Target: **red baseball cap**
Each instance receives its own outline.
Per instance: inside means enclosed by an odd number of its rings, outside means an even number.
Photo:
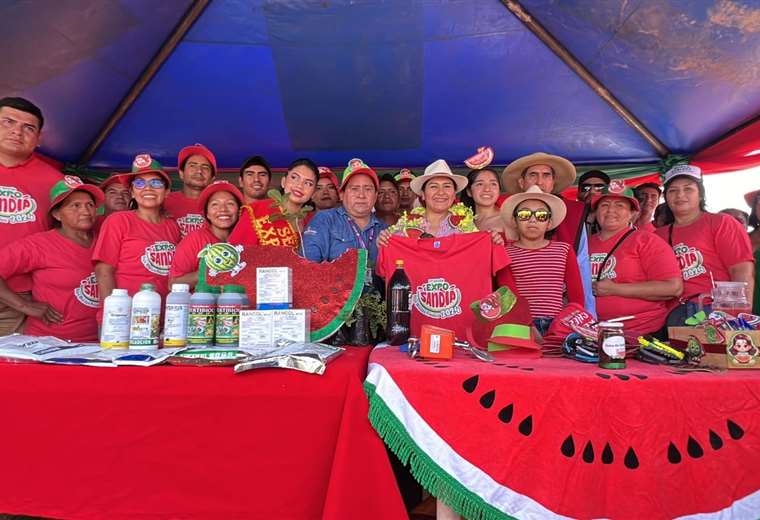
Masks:
[[[202,210],[205,215],[205,209],[209,198],[214,194],[221,191],[225,191],[233,195],[237,200],[241,207],[244,203],[244,199],[242,194],[238,188],[230,182],[221,180],[212,183],[203,190],[200,195],[198,201],[198,208]]]
[[[214,177],[217,172],[217,163],[214,155],[208,148],[201,144],[197,143],[196,144],[182,148],[178,155],[178,161],[177,168],[178,170],[182,169],[182,165],[186,159],[194,155],[200,155],[206,158],[212,166]]]
[[[338,191],[340,188],[337,177],[330,168],[322,166],[318,167],[319,174],[318,179],[329,179],[334,186]]]
[[[115,172],[99,184],[99,188],[104,191],[109,186],[117,183],[122,185],[125,187],[129,187],[129,174],[120,174]]]
[[[97,207],[104,203],[105,197],[101,189],[94,185],[84,183],[79,177],[75,176],[66,175],[63,179],[55,183],[51,189],[49,194],[50,198],[50,205],[49,212],[53,209],[75,191],[83,191],[89,193],[93,198]]]
[[[139,175],[152,173],[160,176],[165,180],[167,192],[171,189],[171,179],[169,175],[158,161],[152,158],[149,154],[145,153],[146,154],[138,154],[135,158],[132,165],[132,169],[130,173],[122,174],[122,176],[126,178],[128,182],[131,182],[133,178]]]
[[[362,174],[369,176],[378,191],[379,191],[379,180],[375,171],[373,170],[365,163],[360,159],[355,158],[350,160],[346,169],[344,170],[343,177],[340,187],[340,191],[343,191],[349,179],[354,176]]]

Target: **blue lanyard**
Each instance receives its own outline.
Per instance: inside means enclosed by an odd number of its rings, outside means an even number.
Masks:
[[[360,248],[363,249],[368,250],[369,248],[367,244],[364,240],[358,227],[348,215],[346,215],[346,219],[350,227],[353,232],[358,243]],[[370,244],[374,241],[375,226],[371,226],[369,237],[368,236]]]

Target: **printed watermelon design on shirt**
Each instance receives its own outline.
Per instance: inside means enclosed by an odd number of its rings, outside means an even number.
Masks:
[[[0,224],[19,224],[32,222],[36,222],[36,217],[35,212],[38,206],[35,199],[30,195],[19,191],[16,187],[8,186],[0,186]]]
[[[413,304],[419,312],[428,317],[436,319],[444,319],[453,317],[462,313],[461,304],[462,297],[461,292],[456,285],[448,282],[443,278],[429,279],[418,286],[415,291],[413,297]]]
[[[202,228],[206,222],[203,216],[198,214],[188,214],[180,218],[177,218],[176,221],[180,229],[182,237],[186,236],[192,232]]]
[[[615,279],[617,276],[615,271],[616,263],[616,259],[613,254],[608,260],[603,273],[599,276],[598,276],[601,265],[604,261],[608,253],[595,253],[590,255],[591,271],[592,279],[594,280]]]
[[[74,291],[76,299],[82,304],[89,307],[96,308],[99,306],[99,292],[95,273],[91,273],[90,275],[81,281],[79,286]]]
[[[198,258],[205,258],[205,264],[208,268],[209,275],[213,277],[221,273],[229,273],[234,277],[246,267],[247,263],[241,260],[241,254],[244,249],[242,245],[234,245],[227,243],[217,243],[208,245],[198,254]]]
[[[707,273],[706,269],[703,264],[703,255],[698,249],[679,243],[672,248],[677,258],[684,280],[688,280]]]
[[[152,273],[162,276],[168,276],[170,268],[176,248],[175,245],[167,241],[159,241],[147,247],[141,257],[141,261],[144,267]]]

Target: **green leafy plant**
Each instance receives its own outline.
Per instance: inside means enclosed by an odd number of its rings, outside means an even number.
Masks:
[[[352,313],[344,323],[349,327],[357,322],[358,315],[362,313],[367,316],[370,332],[373,338],[377,338],[380,331],[385,328],[387,319],[386,310],[386,306],[378,293],[365,293],[360,297],[358,302]]]

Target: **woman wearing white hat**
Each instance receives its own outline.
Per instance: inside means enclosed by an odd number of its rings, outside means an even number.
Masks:
[[[514,240],[505,245],[511,261],[510,268],[502,270],[497,277],[498,285],[516,287],[520,295],[528,300],[534,324],[541,334],[545,334],[552,321],[563,308],[565,299],[570,303],[584,304],[584,292],[576,259],[572,248],[568,243],[546,239],[546,233],[560,225],[566,216],[566,206],[559,197],[542,191],[538,186],[530,186],[525,192],[513,195],[502,205],[501,214],[505,222],[508,240]]]

